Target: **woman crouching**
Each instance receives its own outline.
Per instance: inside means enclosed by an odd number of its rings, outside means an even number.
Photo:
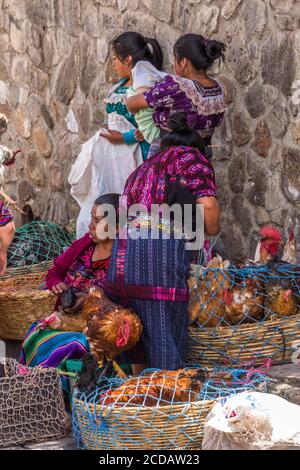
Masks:
[[[75,304],[68,307],[63,306],[66,313],[78,313],[82,308],[84,299],[90,288],[94,286],[104,288],[106,281],[111,255],[113,243],[112,239],[103,237],[103,240],[96,236],[102,221],[106,224],[107,220],[101,210],[101,205],[110,205],[115,209],[116,217],[118,217],[119,194],[107,194],[98,198],[93,205],[91,213],[91,221],[89,225],[89,232],[70,246],[67,251],[56,259],[53,266],[48,272],[46,279],[47,288],[57,295],[55,310],[61,308],[62,299],[64,304],[69,300],[63,294],[72,290],[75,297]],[[88,340],[84,334],[76,332],[55,331],[52,321],[55,316],[51,315],[45,319],[32,324],[23,343],[22,348],[20,362],[28,366],[56,367],[63,369],[67,359],[82,359],[89,350]]]

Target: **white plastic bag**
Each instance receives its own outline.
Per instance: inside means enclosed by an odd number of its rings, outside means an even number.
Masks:
[[[207,417],[204,429],[204,436],[202,446],[203,450],[243,450],[266,449],[286,449],[300,447],[300,406],[293,404],[282,398],[271,394],[256,392],[245,392],[231,396],[218,402],[212,409]]]

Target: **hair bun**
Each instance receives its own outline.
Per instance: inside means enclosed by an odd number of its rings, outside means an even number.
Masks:
[[[206,53],[208,57],[212,60],[215,60],[219,58],[223,58],[224,60],[224,52],[226,47],[225,44],[215,40],[208,40],[206,46]]]
[[[168,120],[168,125],[171,130],[175,132],[187,130],[190,130],[190,126],[188,124],[187,119],[187,115],[182,112],[178,112],[171,115]]]

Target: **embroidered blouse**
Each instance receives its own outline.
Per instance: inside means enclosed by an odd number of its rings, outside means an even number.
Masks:
[[[196,199],[202,197],[216,196],[216,185],[213,167],[199,150],[184,146],[171,147],[165,151],[154,155],[136,169],[128,178],[123,194],[127,199],[126,203],[128,208],[134,204],[143,204],[149,212],[152,204],[162,204],[166,202],[167,181],[166,176],[180,175],[185,181],[186,185]],[[122,205],[124,206],[125,199]]]
[[[163,80],[159,82],[150,89],[144,93],[148,106],[155,109],[153,116],[155,124],[162,129],[169,130],[167,123],[171,114],[179,111],[187,113],[189,125],[200,132],[198,133],[205,139],[210,139],[216,127],[221,124],[225,111],[224,88],[222,84],[215,81],[216,85],[212,87],[205,87],[198,82],[177,76],[173,76],[167,75]]]

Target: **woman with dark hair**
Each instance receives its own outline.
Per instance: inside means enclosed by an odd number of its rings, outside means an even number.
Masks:
[[[97,195],[114,192],[122,193],[128,176],[140,165],[147,156],[149,146],[138,131],[138,126],[134,116],[127,109],[125,103],[128,90],[133,85],[132,70],[140,60],[161,69],[162,61],[162,54],[159,44],[155,39],[147,38],[137,32],[127,32],[119,36],[112,42],[113,56],[113,64],[116,72],[120,79],[111,91],[105,100],[107,116],[107,122],[98,133],[83,145],[81,152],[71,170],[69,177],[69,182],[71,186],[71,193],[78,203],[81,209],[77,221],[77,238],[79,238],[86,232],[89,220],[90,209]]]
[[[106,217],[107,205],[115,212],[115,219],[118,224],[119,194],[107,194],[96,199],[92,208],[89,230],[81,239],[77,240],[60,256],[55,260],[46,277],[46,285],[57,297],[56,310],[60,308],[62,294],[72,288],[76,294],[77,299],[71,308],[64,308],[65,313],[75,313],[81,310],[85,296],[93,285],[103,288],[105,286],[111,255],[113,241],[105,233],[110,219]],[[45,319],[32,324],[23,343],[20,362],[29,366],[41,365],[43,367],[54,367],[63,368],[67,359],[81,359],[89,350],[88,342],[84,334],[78,333],[57,331],[51,328],[56,315],[51,315]],[[103,238],[99,238],[100,231],[104,233]],[[108,227],[110,230],[116,227]]]
[[[142,109],[149,107],[154,109],[153,119],[156,125],[164,132],[169,132],[168,119],[175,112],[185,112],[189,126],[197,131],[203,139],[210,157],[209,147],[211,143],[211,138],[216,127],[220,125],[224,115],[225,106],[223,85],[218,81],[209,77],[208,70],[216,60],[224,60],[225,45],[218,41],[208,39],[196,34],[186,34],[178,39],[174,46],[174,67],[176,75],[168,75],[143,94],[128,99],[126,104],[129,111],[135,113]]]
[[[107,283],[107,292],[114,299],[133,308],[141,318],[143,325],[142,339],[145,351],[147,365],[151,367],[174,370],[184,366],[184,358],[188,328],[188,303],[189,295],[187,279],[192,252],[187,249],[188,236],[184,237],[176,225],[176,221],[168,220],[163,211],[175,202],[180,205],[191,204],[195,207],[200,203],[204,208],[204,228],[207,235],[217,235],[220,229],[219,220],[219,207],[216,197],[216,188],[213,168],[204,155],[204,144],[199,134],[188,126],[186,114],[178,113],[168,119],[168,128],[172,131],[162,139],[162,151],[151,157],[130,175],[125,188],[121,206],[126,205],[127,210],[135,204],[141,204],[146,210],[138,215],[129,219],[126,238],[121,228],[120,236],[114,244]],[[164,210],[161,206],[162,215],[158,218],[153,217],[153,204],[165,204]]]

